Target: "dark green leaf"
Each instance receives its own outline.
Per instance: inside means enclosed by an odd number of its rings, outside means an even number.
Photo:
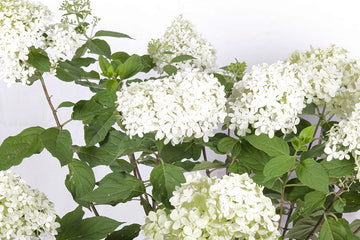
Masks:
[[[60,165],[63,166],[71,162],[73,157],[72,142],[71,136],[69,131],[65,130],[60,130],[57,128],[50,128],[46,130],[40,135],[41,140],[43,143],[45,147],[51,154],[53,156],[59,160],[60,161]]]
[[[50,67],[51,65],[48,57],[46,53],[40,50],[36,49],[32,49],[28,55],[28,59],[27,62],[31,65],[38,70],[42,72],[48,72],[50,71]]]
[[[129,78],[135,75],[142,70],[144,66],[141,57],[135,54],[134,54],[125,61],[124,64],[120,65],[116,70],[116,71],[122,80]]]
[[[98,39],[89,39],[86,43],[87,48],[91,51],[90,52],[98,55],[102,55],[105,56],[110,59],[111,57],[111,51],[110,47],[106,41]]]
[[[222,162],[215,160],[213,161],[215,162],[203,161],[198,164],[196,164],[192,170],[193,171],[197,171],[209,169],[215,169],[224,168],[225,164]]]
[[[169,76],[177,73],[177,68],[175,66],[171,65],[165,65],[163,68],[163,69]]]
[[[238,143],[240,141],[231,137],[225,137],[221,139],[218,144],[217,147],[220,152],[225,153],[231,152],[232,148],[233,150],[234,145]]]
[[[242,163],[248,168],[255,172],[256,173],[263,173],[263,170],[266,164],[270,159],[270,158],[267,154],[262,151],[259,150],[247,143],[243,142],[242,145],[242,150],[239,156],[238,155],[238,160]]]
[[[132,240],[138,236],[141,229],[141,225],[137,224],[133,224],[124,227],[120,230],[112,233],[112,234],[108,236],[105,240]]]
[[[44,147],[40,139],[40,136],[44,129],[40,127],[32,127],[24,130],[19,134],[15,136],[11,136],[5,139],[2,143],[0,147],[0,169],[3,170],[9,169],[10,167],[15,166],[20,164],[24,158],[27,158],[42,151]]]
[[[96,203],[97,204],[106,204],[115,205],[121,202],[125,202],[129,201],[133,198],[139,196],[145,192],[145,187],[142,181],[135,177],[127,173],[123,172],[117,172],[115,173],[111,173],[104,177],[99,183],[99,187],[92,192],[87,193],[86,195],[81,198],[83,200]]]
[[[88,57],[86,58],[78,58],[72,59],[70,63],[71,63],[76,66],[80,67],[82,66],[87,67],[96,62],[96,59]]]
[[[233,173],[242,174],[248,172],[247,168],[242,163],[238,161],[235,161],[234,163],[229,166],[227,170],[228,170],[229,173]]]
[[[133,39],[130,36],[122,33],[111,31],[99,30],[101,31],[96,32],[94,36],[97,37],[111,37],[122,38],[126,38]]]
[[[86,43],[84,44],[76,50],[75,54],[73,58],[74,59],[82,57],[86,52],[87,48]]]
[[[153,187],[152,193],[155,200],[161,202],[168,208],[172,208],[169,200],[176,186],[179,186],[180,184],[185,182],[185,178],[181,170],[177,167],[173,165],[165,163],[166,164],[161,164],[155,167],[152,171],[150,177],[150,181]]]
[[[70,82],[76,80],[81,79],[82,75],[81,69],[78,67],[71,64],[72,63],[68,61],[64,61],[59,63],[56,69],[56,77],[63,81],[68,82]]]
[[[342,225],[345,229],[347,233],[347,240],[360,240],[360,237],[359,236],[354,234],[354,233],[356,229],[354,230],[352,230],[351,226],[350,226],[348,221],[343,218],[339,218],[341,219],[338,219],[338,222],[342,224]]]
[[[81,205],[89,208],[89,203],[80,200],[80,198],[89,192],[91,192],[95,186],[95,177],[93,172],[91,168],[85,163],[75,159],[73,159],[68,165],[69,173],[66,177],[65,184],[67,188],[71,193],[74,200]]]
[[[64,101],[66,102],[62,102],[57,108],[57,109],[67,107],[73,107],[75,104],[69,101]]]
[[[136,163],[129,163],[128,161],[121,159],[117,159],[112,163],[111,163],[110,167],[113,172],[125,172],[129,173],[133,171],[136,165],[134,164]]]
[[[143,66],[142,72],[148,73],[146,72],[148,72],[153,68],[155,67],[155,64],[152,59],[149,55],[144,55],[142,56],[141,57],[141,58],[143,61],[144,68]]]
[[[329,191],[328,184],[329,186],[329,178],[325,168],[319,163],[311,159],[306,159],[302,161],[301,161],[295,170],[297,176],[300,181],[309,187],[319,191],[321,192],[328,193]]]
[[[348,238],[346,237],[347,235],[346,229],[344,227],[341,223],[333,219],[329,218],[328,218],[323,222],[319,235],[319,240],[347,240]]]
[[[346,202],[346,204],[344,208],[344,213],[355,212],[359,210],[360,210],[360,194],[356,191],[350,191],[348,192],[343,192],[345,193],[341,194],[341,198],[345,200]]]
[[[167,163],[172,163],[183,160],[184,159],[189,159],[193,158],[194,153],[194,149],[193,147],[194,143],[190,142],[185,142],[187,143],[178,144],[174,146],[172,144],[168,144],[163,147],[161,154],[161,158]]]
[[[101,105],[94,100],[88,100],[90,101],[84,100],[80,100],[80,101],[76,103],[73,109],[72,118],[72,119],[77,120],[86,120],[97,115],[102,113],[105,110],[102,105]]]
[[[326,194],[323,193],[318,191],[314,191],[307,193],[305,196],[305,205],[304,210],[302,214],[304,217],[308,217],[309,216],[316,210],[322,207],[325,202],[326,198]]]
[[[287,172],[293,167],[295,163],[295,158],[292,156],[284,155],[280,155],[276,157],[269,160],[266,164],[263,171],[265,177],[279,177],[283,175],[283,174]]]
[[[285,237],[289,239],[293,238],[299,240],[301,240],[306,239],[306,238],[312,230],[316,224],[317,222],[317,220],[313,218],[309,217],[305,217],[307,218],[303,218],[296,222],[294,226],[290,230]]]
[[[322,166],[327,170],[329,177],[339,177],[351,175],[355,170],[354,171],[356,164],[355,166],[354,159],[352,158],[348,160],[344,159],[345,160],[333,159],[330,161],[323,160],[321,163]]]
[[[111,59],[118,60],[123,63],[131,56],[125,52],[117,52],[113,54],[112,53]]]
[[[314,191],[313,190],[306,186],[290,186],[285,188],[285,199],[290,201],[294,202],[298,199],[304,200],[304,196],[308,193],[312,191]],[[288,184],[300,184],[301,182],[296,178],[289,180]]]
[[[316,107],[317,106],[313,103],[311,103],[307,105],[306,106],[302,111],[303,114],[311,114],[315,113]]]
[[[314,146],[309,150],[305,152],[303,152],[300,159],[303,160],[307,159],[308,158],[320,157],[324,152],[325,144],[319,144],[321,145],[316,145]]]
[[[174,57],[171,61],[171,63],[181,62],[193,59],[195,59],[195,58],[189,55],[181,55]]]
[[[350,225],[351,231],[354,232],[360,228],[360,219],[355,219]],[[357,237],[360,237],[360,232],[359,230],[356,234]]]
[[[81,206],[78,206],[74,211],[70,212],[63,216],[63,217],[59,222],[61,225],[59,231],[58,229],[58,234],[57,239],[62,239],[60,238],[62,234],[63,233],[67,234],[65,233],[68,231],[74,226],[79,225],[84,215],[84,211],[83,211]]]
[[[247,141],[256,148],[263,151],[270,156],[287,155],[291,154],[290,153],[289,147],[287,143],[283,140],[277,137],[269,138],[266,134],[262,134],[258,136],[256,135],[249,135],[244,137],[246,141]]]

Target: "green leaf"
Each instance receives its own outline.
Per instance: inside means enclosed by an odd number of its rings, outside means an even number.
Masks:
[[[313,103],[311,103],[307,105],[306,106],[302,111],[303,114],[311,114],[315,113],[316,107],[317,106]]]
[[[59,63],[56,69],[56,77],[63,81],[68,82],[70,82],[76,80],[81,79],[82,75],[81,69],[79,67],[72,65],[73,64],[69,61],[65,61],[63,62],[59,62]]]
[[[184,159],[189,159],[194,158],[195,161],[197,156],[198,155],[194,156],[197,152],[194,148],[193,146],[195,145],[195,149],[197,147],[201,149],[201,147],[194,144],[195,143],[190,142],[186,142],[184,143],[178,144],[174,146],[170,143],[165,145],[162,150],[161,154],[161,158],[167,163],[172,163],[183,160]]]
[[[110,167],[113,172],[125,172],[129,173],[133,171],[136,165],[135,163],[129,163],[128,161],[121,159],[117,159],[112,163],[111,163]]]
[[[138,236],[141,229],[141,225],[137,224],[133,224],[124,227],[120,230],[112,233],[112,234],[108,236],[105,240],[132,240]]]
[[[273,138],[269,138],[266,134],[262,134],[258,136],[256,135],[249,135],[244,137],[246,141],[247,141],[256,148],[262,151],[263,151],[270,156],[275,157],[273,156],[284,155],[289,155],[290,153],[289,147],[286,141],[283,140],[275,136]]]
[[[177,167],[173,165],[165,163],[166,164],[161,164],[155,167],[152,171],[150,175],[150,181],[153,187],[152,193],[155,200],[161,202],[168,208],[172,208],[171,204],[170,204],[169,200],[176,186],[179,186],[180,184],[185,182],[185,178],[181,170]]]
[[[319,235],[319,240],[347,240],[348,238],[346,237],[347,235],[346,229],[344,227],[341,223],[333,219],[329,218],[328,218],[323,222]]]
[[[300,158],[302,160],[304,160],[308,158],[320,157],[324,152],[325,144],[319,144],[321,145],[316,145],[311,148],[310,150],[303,152]]]
[[[235,161],[234,163],[229,166],[227,170],[228,170],[229,173],[233,173],[242,174],[248,172],[247,168],[242,163],[238,161]]]
[[[95,177],[93,172],[91,168],[85,163],[75,159],[73,159],[68,165],[69,173],[66,177],[65,184],[67,188],[71,193],[74,200],[81,205],[89,208],[89,203],[80,200],[80,198],[89,192],[91,192],[95,186]]]
[[[91,100],[81,100],[75,104],[74,109],[73,107],[72,119],[77,120],[86,120],[97,115],[102,113],[104,110],[103,106],[98,103],[94,100],[93,99]]]
[[[344,159],[345,160],[333,159],[330,161],[322,160],[321,165],[325,168],[328,173],[329,177],[336,177],[334,178],[351,175],[355,170],[354,171],[356,164],[355,166],[354,159],[352,158],[348,160]]]
[[[95,145],[95,144],[104,140],[107,134],[116,121],[115,108],[111,109],[109,109],[101,114],[101,115],[96,116],[88,125],[84,127],[85,140],[86,144],[87,147]]]
[[[111,65],[109,61],[105,58],[103,56],[99,56],[99,65],[105,77],[106,75],[107,77],[107,73],[110,66],[111,68]],[[113,71],[115,70],[113,69],[112,69]]]
[[[110,47],[106,41],[98,39],[89,39],[86,43],[87,48],[91,51],[90,52],[98,55],[102,55],[105,56],[110,59],[111,57],[111,51]]]
[[[198,164],[196,164],[192,170],[193,171],[197,171],[209,169],[218,169],[226,167],[224,163],[220,161],[214,160],[213,162],[205,161],[203,161]]]
[[[57,109],[67,107],[73,107],[75,104],[69,101],[64,101],[66,102],[62,102],[57,108]]]
[[[49,128],[42,133],[40,137],[45,147],[51,154],[53,156],[59,160],[60,161],[60,165],[63,166],[71,162],[73,157],[72,142],[71,136],[69,131],[65,130],[60,130],[57,128]]]
[[[360,219],[356,219],[350,224],[351,232],[354,232],[360,228]],[[360,232],[357,232],[356,235],[358,237],[360,237]]]
[[[308,127],[307,127],[300,132],[299,138],[302,144],[307,144],[311,142],[313,138],[315,129],[315,126],[313,125]]]
[[[129,201],[133,198],[139,196],[145,192],[145,187],[142,181],[135,177],[127,173],[123,172],[117,173],[111,173],[106,176],[98,183],[99,187],[93,191],[88,193],[80,199],[82,200],[96,203],[97,204],[109,204],[114,206],[121,202],[125,202]]]
[[[40,127],[32,127],[24,130],[19,134],[15,136],[11,136],[5,139],[2,143],[0,147],[0,170],[6,170],[13,166],[19,165],[23,159],[39,153],[43,150],[44,147],[40,139],[40,136],[44,129]]]
[[[86,58],[76,58],[71,60],[70,63],[76,66],[80,67],[82,66],[87,67],[96,62],[96,59],[88,57]]]
[[[238,160],[242,163],[248,168],[252,170],[255,173],[263,173],[263,170],[265,166],[270,159],[270,157],[264,152],[259,150],[252,146],[248,143],[243,142],[242,145],[242,149],[241,153],[238,157]]]
[[[57,229],[58,233],[57,239],[59,239],[64,232],[66,234],[67,230],[68,231],[74,226],[79,225],[84,215],[84,211],[83,211],[81,206],[78,206],[76,209],[71,212],[70,212],[63,216],[63,217],[59,222],[61,225],[59,229],[58,230]]]
[[[31,49],[29,55],[28,53],[28,58],[27,62],[31,65],[38,70],[42,72],[48,72],[50,71],[50,67],[51,65],[48,57],[47,54],[39,49]]]
[[[116,93],[107,91],[108,90],[105,90],[97,92],[94,96],[93,96],[91,100],[93,100],[98,103],[104,106],[109,108],[114,107],[115,107],[115,102],[117,99]]]
[[[299,240],[301,240],[306,239],[306,238],[312,230],[316,224],[318,220],[310,217],[305,217],[307,218],[303,218],[297,221],[293,227],[289,231],[286,235],[286,238],[290,239],[293,238]]]
[[[354,234],[354,233],[356,230],[357,229],[352,230],[351,226],[350,226],[348,221],[343,218],[339,218],[341,219],[338,219],[338,222],[342,224],[342,225],[345,229],[347,233],[347,240],[360,240],[360,237],[359,236]]]
[[[291,156],[284,155],[280,155],[276,157],[271,159],[269,162],[267,162],[264,168],[263,172],[266,177],[279,177],[283,175],[283,174],[287,172],[294,166],[295,162],[295,158]]]
[[[334,203],[334,205],[333,206],[335,211],[339,213],[342,213],[344,210],[345,205],[346,207],[346,200],[342,198],[338,198]]]
[[[121,65],[116,69],[116,71],[122,80],[129,78],[135,75],[142,70],[144,66],[141,57],[135,54],[130,57]]]
[[[118,32],[111,31],[99,30],[101,31],[97,31],[94,36],[97,37],[112,37],[121,38],[125,38],[134,39],[129,36],[129,35]]]
[[[231,152],[231,151],[235,145],[236,144],[240,141],[231,137],[223,137],[218,143],[217,147],[220,152],[225,153]]]
[[[177,68],[175,66],[171,65],[167,64],[169,65],[165,65],[163,68],[163,69],[169,76],[177,73]]]
[[[320,208],[324,205],[326,198],[326,194],[323,193],[318,191],[314,191],[307,193],[305,196],[305,205],[304,210],[302,214],[305,217],[309,216],[316,210]]]
[[[346,202],[346,204],[344,208],[344,213],[355,212],[359,210],[360,210],[360,203],[359,205],[360,199],[360,194],[356,191],[351,191],[347,192],[343,192],[345,193],[341,194],[341,198],[345,200]]]
[[[297,176],[300,181],[309,187],[319,191],[321,192],[328,193],[329,191],[329,178],[325,168],[319,163],[311,159],[306,159],[302,161],[301,161],[295,170]]]
[[[174,57],[171,61],[171,63],[181,62],[193,59],[195,59],[195,58],[189,55],[181,55]]]
[[[295,202],[299,199],[304,200],[304,196],[308,193],[314,190],[306,186],[290,186],[285,188],[285,199],[290,201]],[[289,180],[287,184],[300,184],[301,182],[296,178]]]
[[[146,73],[148,72],[155,67],[155,63],[154,63],[152,58],[148,55],[145,55],[141,56],[141,58],[143,62],[144,67],[143,68],[141,71]]]
[[[118,60],[123,63],[131,56],[128,53],[124,52],[115,52],[117,53],[113,53],[111,57],[111,59]]]
[[[75,54],[73,58],[74,59],[82,57],[86,52],[87,48],[86,43],[84,44],[76,50]]]

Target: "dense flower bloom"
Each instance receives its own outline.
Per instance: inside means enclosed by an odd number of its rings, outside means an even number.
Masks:
[[[27,63],[29,51],[30,47],[40,48],[48,52],[53,71],[56,66],[56,62],[60,59],[65,57],[69,52],[73,52],[80,44],[79,37],[74,28],[66,24],[52,24],[51,20],[52,16],[51,12],[44,6],[40,4],[31,3],[25,0],[2,0],[0,3],[0,52],[0,78],[10,85],[15,82],[27,83],[29,78],[35,73],[35,69]]]
[[[183,70],[196,68],[205,71],[212,72],[217,71],[215,50],[212,45],[197,32],[192,24],[180,15],[167,30],[162,38],[153,40],[149,43],[148,49],[149,55],[153,58],[156,65],[156,69],[159,73],[163,72],[163,67],[171,62],[174,57],[181,55],[190,55],[196,59],[171,64]]]
[[[301,86],[301,81],[295,75],[294,69],[286,62],[280,61],[271,65],[263,64],[264,65],[253,66],[251,72],[244,75],[243,80],[234,84],[233,90],[228,103],[228,116],[226,121],[229,125],[230,130],[236,128],[238,135],[243,136],[252,131],[251,128],[255,129],[255,134],[259,135],[263,133],[267,134],[272,138],[275,131],[280,130],[284,133],[288,133],[292,131],[296,132],[296,126],[299,122],[298,114],[300,114],[305,105],[304,99],[305,93]]]
[[[221,179],[213,178],[209,178],[198,173],[187,176],[187,181],[175,190],[170,201],[174,208],[168,215],[165,210],[160,209],[155,212],[150,212],[143,229],[146,239],[165,240],[171,239],[198,240],[210,239],[217,240],[250,239],[248,240],[261,239],[276,239],[280,236],[277,230],[279,216],[275,214],[275,209],[272,205],[270,198],[265,197],[262,192],[262,188],[257,185],[251,180],[247,174],[240,175],[236,174],[229,176],[225,176]]]
[[[29,240],[41,234],[49,234],[53,235],[57,234],[56,229],[60,226],[56,221],[55,223],[56,215],[52,203],[47,199],[45,195],[37,190],[31,188],[17,175],[10,172],[2,172],[0,174],[0,239],[6,239]]]
[[[201,72],[192,72],[179,72],[175,75],[166,78],[138,83],[134,83],[118,92],[118,109],[121,113],[123,122],[128,135],[132,136],[137,135],[141,138],[145,133],[156,132],[155,138],[160,140],[165,138],[165,143],[171,141],[173,145],[181,142],[187,137],[203,138],[207,142],[209,137],[214,135],[214,129],[218,129],[218,124],[222,122],[226,116],[225,105],[226,101],[224,89],[213,75]]]

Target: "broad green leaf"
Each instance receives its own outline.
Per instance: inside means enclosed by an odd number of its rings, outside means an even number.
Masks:
[[[235,161],[234,163],[229,166],[227,170],[228,170],[229,173],[235,173],[240,174],[247,173],[248,171],[248,169],[239,161]]]
[[[300,159],[302,160],[306,160],[304,159],[310,158],[319,157],[323,155],[324,153],[325,144],[319,144],[321,145],[316,145],[314,146],[309,150],[302,153]]]
[[[93,96],[91,100],[93,100],[98,103],[106,107],[112,108],[110,107],[115,107],[115,102],[117,99],[117,97],[115,93],[114,92],[110,92],[106,90],[105,90],[98,92]]]
[[[263,173],[263,170],[265,166],[270,159],[270,157],[265,153],[264,152],[257,149],[249,144],[244,142],[243,144],[242,142],[242,150],[238,157],[238,160],[242,163],[248,168],[255,172],[256,173]]]
[[[221,139],[218,144],[217,147],[220,152],[225,153],[231,152],[235,144],[239,142],[240,141],[231,137],[225,137]]]
[[[168,208],[172,208],[171,204],[170,204],[169,200],[176,186],[179,186],[180,184],[185,182],[185,178],[181,170],[177,167],[173,165],[165,163],[166,164],[161,164],[155,167],[152,171],[150,175],[150,181],[153,187],[152,193],[155,200],[161,202]]]
[[[163,68],[163,69],[169,76],[177,73],[177,68],[175,66],[168,64],[169,65],[165,65]]]
[[[142,181],[131,175],[122,171],[117,173],[111,173],[107,175],[98,183],[99,187],[93,191],[88,193],[80,199],[86,201],[93,202],[97,204],[109,204],[114,206],[121,202],[125,202],[129,201],[133,198],[139,196],[145,192],[145,187]]]
[[[326,194],[323,193],[318,191],[314,191],[307,193],[304,198],[305,198],[305,203],[304,210],[302,214],[305,217],[309,216],[316,210],[322,207],[325,202],[326,198]]]
[[[346,230],[343,225],[339,222],[333,219],[329,218],[327,218],[323,223],[320,230],[319,236],[319,240],[347,240],[347,234]]]
[[[40,136],[44,129],[40,127],[32,127],[24,130],[19,134],[15,136],[11,136],[5,139],[0,146],[0,170],[6,170],[13,166],[19,165],[23,159],[39,153],[43,150],[44,147],[40,139]]]
[[[82,57],[86,52],[87,48],[86,43],[84,44],[77,49],[73,58],[74,59]]]
[[[104,140],[107,134],[116,121],[115,108],[111,109],[109,109],[105,112],[104,112],[100,115],[96,116],[88,125],[84,127],[85,140],[86,144],[87,147],[95,145],[95,144]]]
[[[93,172],[91,168],[85,163],[75,159],[73,159],[68,165],[69,173],[66,177],[65,184],[67,188],[71,193],[74,200],[81,205],[89,208],[89,203],[80,200],[80,198],[89,192],[91,192],[95,186],[95,177]]]
[[[354,232],[360,228],[360,219],[355,219],[350,225],[351,231]],[[357,237],[360,237],[360,232],[359,230],[356,234]]]
[[[303,114],[311,114],[315,113],[316,107],[317,106],[313,103],[309,103],[311,104],[307,104],[306,106],[302,111]]]
[[[205,142],[201,139],[195,139],[195,141],[204,146],[208,147],[213,151],[218,154],[224,154],[218,150],[217,146],[219,142],[222,138],[228,137],[229,136],[223,133],[216,133],[215,136],[211,137],[210,137],[208,142]]]
[[[285,188],[285,196],[284,196],[286,200],[294,202],[298,199],[304,200],[304,196],[308,193],[314,190],[312,190],[312,189],[304,185],[305,186],[290,186]],[[301,184],[301,182],[296,178],[292,179],[286,184]]]
[[[356,230],[355,228],[353,231],[349,223],[346,219],[342,218],[341,218],[337,220],[339,221],[338,222],[342,224],[342,225],[345,229],[347,233],[347,238],[345,239],[350,240],[360,240],[360,237],[359,236],[354,234],[354,233]]]
[[[72,65],[70,61],[65,61],[63,62],[59,62],[59,63],[56,69],[56,77],[63,81],[68,82],[69,82],[83,78],[82,77],[82,73],[80,68],[76,66]]]
[[[71,162],[73,157],[72,142],[71,136],[69,131],[65,130],[60,130],[57,128],[50,128],[46,130],[40,135],[41,140],[43,143],[45,147],[51,154],[53,156],[59,160],[60,161],[60,165],[63,166]]]
[[[132,224],[121,228],[123,229],[114,232],[108,236],[105,240],[132,240],[138,236],[141,229],[141,225],[137,224]]]
[[[141,57],[141,58],[143,62],[144,68],[143,66],[142,72],[148,73],[146,72],[148,72],[155,67],[155,63],[154,63],[152,58],[148,55],[144,55],[142,56]]]
[[[122,80],[129,78],[135,75],[142,70],[144,66],[141,57],[135,54],[130,57],[121,65],[116,69],[116,71]]]
[[[81,206],[78,206],[76,209],[71,212],[70,212],[63,216],[63,217],[59,222],[61,225],[59,229],[58,230],[57,229],[58,233],[57,239],[61,239],[61,235],[66,234],[66,232],[70,231],[72,227],[77,225],[80,224],[81,221],[85,213],[84,212]]]
[[[178,144],[174,146],[172,144],[168,144],[164,146],[161,152],[161,158],[167,163],[172,163],[183,160],[184,159],[189,159],[198,157],[197,153],[199,152],[195,150],[196,147],[200,149],[201,151],[201,147],[196,145],[194,143],[190,142],[184,142],[186,143]],[[193,146],[195,145],[195,149]],[[196,156],[193,155],[197,154],[196,155]]]
[[[215,169],[224,168],[225,166],[226,165],[222,162],[215,160],[213,162],[205,161],[203,161],[198,164],[196,164],[192,170],[193,171],[197,171],[209,169]]]
[[[354,171],[356,164],[355,166],[354,159],[352,158],[348,160],[344,159],[345,160],[333,159],[330,161],[323,160],[321,163],[322,166],[327,170],[329,177],[339,177],[351,175],[355,170]]]
[[[94,36],[97,37],[110,37],[123,38],[127,38],[132,39],[129,35],[118,32],[102,30],[98,31],[97,31]]]
[[[247,141],[256,148],[262,151],[263,151],[270,156],[275,157],[273,156],[284,155],[289,155],[290,153],[289,147],[287,143],[283,140],[275,136],[273,138],[269,138],[266,134],[262,134],[258,136],[256,135],[249,135],[244,137],[246,141]]]
[[[280,178],[266,177],[261,173],[257,173],[253,175],[252,180],[256,183],[267,188],[277,192],[280,193],[281,193],[282,189],[282,184],[279,179]]]
[[[321,192],[328,193],[329,191],[329,178],[325,168],[319,163],[315,161],[312,159],[305,159],[299,163],[295,170],[297,176],[300,181],[309,187],[319,191]]]
[[[129,173],[133,171],[136,165],[135,163],[129,163],[128,161],[121,159],[116,159],[110,166],[111,170],[114,172],[125,172]]]
[[[295,224],[289,231],[286,235],[286,238],[289,239],[293,238],[299,240],[301,240],[306,239],[306,238],[310,233],[316,224],[318,220],[310,217],[305,217],[307,218],[303,218],[297,221]]]
[[[174,57],[171,61],[171,63],[181,62],[193,59],[195,59],[195,58],[189,55],[181,55]]]
[[[72,119],[77,120],[86,120],[97,115],[102,113],[104,110],[103,106],[98,103],[94,100],[80,100],[80,101],[76,103],[73,109],[72,118]]]
[[[360,210],[360,194],[356,191],[350,191],[348,192],[343,192],[345,193],[341,194],[341,198],[345,200],[346,202],[346,204],[344,208],[344,213],[355,212],[359,210]]]
[[[315,129],[315,126],[313,125],[308,127],[307,127],[300,132],[299,138],[302,144],[307,144],[311,142],[313,138]]]
[[[286,173],[287,172],[293,167],[295,163],[295,158],[292,156],[284,155],[280,155],[276,157],[271,159],[270,160],[270,161],[266,163],[263,172],[266,177],[279,177]]]
[[[64,101],[66,102],[62,102],[57,108],[57,109],[67,107],[73,107],[75,104],[74,103],[69,101]]]
[[[103,56],[99,56],[99,65],[104,75],[107,76],[107,73],[110,66],[111,68],[111,65],[109,61],[105,58]]]
[[[50,67],[51,65],[48,57],[46,53],[41,51],[37,49],[31,49],[30,53],[28,54],[28,58],[27,62],[31,65],[38,70],[42,72],[48,72],[50,71]]]
[[[342,198],[338,198],[334,203],[333,207],[336,212],[341,213],[344,211],[344,207],[346,206],[346,200]]]
[[[131,56],[128,53],[124,52],[115,52],[117,53],[113,53],[111,57],[111,59],[118,60],[123,63]]]
[[[90,52],[98,55],[102,55],[105,56],[110,59],[111,57],[111,50],[109,45],[106,41],[98,39],[89,39],[86,43],[87,48],[91,51]]]
[[[82,67],[87,67],[96,62],[96,59],[88,57],[84,58],[76,58],[71,60],[70,63],[74,65],[79,67],[84,66]]]

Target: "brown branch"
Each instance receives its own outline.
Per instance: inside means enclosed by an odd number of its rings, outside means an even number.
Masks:
[[[289,221],[293,213],[294,208],[295,204],[296,203],[292,203],[290,206],[289,213],[287,214],[287,218],[283,231],[282,235],[284,238],[287,230],[288,230],[288,226],[290,222],[291,221]]]
[[[93,203],[90,203],[90,206],[95,216],[99,216],[98,212]]]
[[[204,161],[208,161],[205,147],[202,147],[202,150]],[[206,173],[207,177],[210,177],[210,173],[209,169],[206,169]]]
[[[56,113],[56,111],[51,101],[51,99],[48,93],[43,77],[41,75],[40,79],[42,86],[44,92],[48,103],[50,107],[54,118],[58,129],[61,130],[62,128],[60,122]]]
[[[359,231],[360,233],[360,225],[353,233],[354,235],[358,233]]]

